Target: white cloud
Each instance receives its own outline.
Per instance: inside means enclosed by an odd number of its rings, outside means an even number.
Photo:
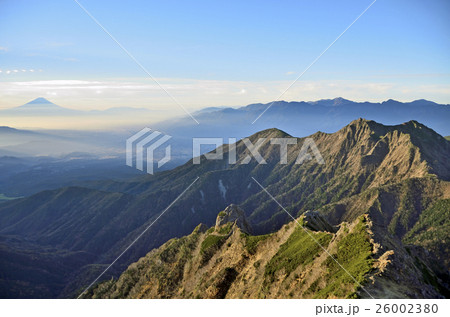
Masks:
[[[23,73],[30,72],[32,73],[36,71],[33,69],[19,69],[21,70],[17,69],[13,69],[11,70],[0,70],[0,73],[11,74]],[[42,72],[42,70],[39,70],[39,72]]]
[[[292,75],[296,73],[293,71],[289,71],[284,74],[289,76],[290,75]]]
[[[8,48],[1,46],[0,47],[0,51],[7,52],[8,50]]]

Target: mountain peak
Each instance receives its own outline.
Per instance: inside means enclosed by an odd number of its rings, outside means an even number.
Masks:
[[[396,100],[392,99],[388,99],[388,100],[381,102],[381,105],[398,105],[402,104],[402,103]]]
[[[277,138],[290,137],[291,135],[277,128],[270,128],[257,132],[249,137],[252,139],[256,137],[261,138]]]
[[[363,123],[374,122],[373,120],[370,120],[360,117],[359,118],[354,120],[349,124],[359,124]]]
[[[334,105],[339,105],[347,103],[352,102],[352,101],[345,99],[341,97],[336,97],[338,98],[333,99]]]
[[[368,131],[377,135],[382,135],[388,132],[397,130],[403,133],[414,135],[418,135],[418,133],[425,133],[429,135],[433,135],[433,137],[438,139],[442,137],[433,130],[429,128],[425,125],[415,120],[411,120],[397,125],[384,125],[379,123],[375,121],[362,118],[357,118],[359,119],[354,120],[343,129],[342,130],[354,127],[355,132],[356,131],[364,132],[362,131]]]
[[[418,105],[422,105],[433,106],[438,105],[438,104],[432,101],[431,101],[424,99],[417,99],[419,100],[415,100],[410,103],[410,104],[414,106]]]
[[[345,105],[348,105],[354,103],[353,101],[341,97],[337,97],[333,99],[322,99],[315,101],[311,101],[307,102],[308,104],[313,105],[318,105],[330,107]]]
[[[16,107],[9,110],[16,111],[20,111],[21,113],[25,112],[29,115],[49,115],[49,116],[53,115],[72,114],[75,110],[65,108],[57,105],[46,99],[42,97],[39,97],[21,106]]]
[[[416,127],[414,128],[420,127],[418,128],[426,127],[426,126],[415,120],[411,120],[409,121],[402,124],[402,125]]]
[[[348,126],[355,126],[356,128],[367,127],[373,130],[374,129],[377,127],[383,126],[383,125],[372,120],[370,120],[363,118],[358,118],[358,119],[351,121]]]
[[[53,103],[46,99],[42,97],[39,97],[27,103],[28,104],[53,104]]]
[[[234,223],[243,231],[247,233],[251,233],[251,229],[249,225],[244,212],[241,208],[234,204],[231,204],[224,210],[219,213],[216,220],[216,226],[215,224],[216,229],[225,224],[230,222]]]
[[[411,120],[409,121],[404,123],[400,125],[404,130],[415,135],[421,134],[423,138],[424,137],[431,137],[431,138],[436,140],[440,140],[445,139],[435,131],[434,130],[419,122],[415,120]]]

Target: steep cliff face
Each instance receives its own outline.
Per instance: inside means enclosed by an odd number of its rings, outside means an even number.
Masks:
[[[228,223],[234,223],[242,231],[248,234],[252,233],[252,229],[248,222],[244,211],[236,205],[232,204],[223,210],[225,211],[220,212],[217,217],[215,226],[217,230],[222,226]]]
[[[154,250],[129,267],[117,280],[112,280],[99,284],[84,297],[95,298],[351,298],[355,297],[372,298],[434,298],[444,296],[439,292],[444,282],[432,272],[426,261],[417,264],[416,256],[419,250],[407,250],[402,244],[390,249],[377,242],[372,230],[373,225],[368,215],[361,216],[350,223],[344,222],[334,231],[310,230],[311,222],[316,227],[333,228],[324,218],[316,213],[309,213],[285,225],[275,233],[259,236],[248,235],[239,228],[236,221],[224,222],[224,215],[219,213],[218,220],[220,224],[207,230],[201,224],[189,235],[179,239],[172,239],[159,248]],[[435,285],[422,274],[426,269]]]

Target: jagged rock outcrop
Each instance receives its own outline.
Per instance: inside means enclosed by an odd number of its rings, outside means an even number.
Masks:
[[[330,224],[318,211],[307,211],[303,214],[304,218],[305,226],[315,231],[325,231],[334,233],[338,230]]]
[[[219,213],[216,219],[216,226],[215,224],[216,229],[225,224],[231,222],[235,223],[243,232],[251,234],[252,230],[246,218],[245,213],[241,208],[234,204],[231,204],[223,211]]]
[[[427,262],[420,262],[420,267],[412,263],[417,260],[415,252],[410,254],[401,246],[396,246],[395,251],[378,244],[374,239],[370,217],[366,214],[350,223],[344,221],[337,232],[313,231],[301,227],[306,221],[304,216],[283,226],[279,231],[266,235],[254,236],[244,233],[233,225],[233,230],[228,222],[222,222],[221,226],[211,228],[203,233],[196,229],[190,235],[171,240],[130,266],[118,279],[101,283],[87,293],[84,297],[93,298],[353,298],[357,297],[370,298],[441,298],[439,285],[443,285],[441,280],[433,274]],[[310,212],[308,216],[310,220],[321,219]]]

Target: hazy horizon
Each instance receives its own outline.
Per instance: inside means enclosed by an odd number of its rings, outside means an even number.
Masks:
[[[181,113],[177,113],[170,115],[163,111],[156,111],[150,108],[126,107],[111,107],[104,109],[79,110],[76,108],[71,108],[64,105],[54,103],[51,98],[38,97],[27,102],[27,103],[4,109],[0,109],[0,115],[2,115],[0,126],[4,126],[18,129],[41,130],[71,130],[104,131],[112,130],[121,131],[133,131],[142,127],[157,124],[173,123],[176,120],[181,120],[192,121],[188,114]],[[40,112],[39,108],[34,112],[27,111],[14,113],[2,112],[2,110],[12,110],[19,109],[23,106],[29,106],[34,107],[33,101],[42,99],[58,109],[75,111],[64,115],[55,115],[51,110]],[[389,100],[393,100],[405,103],[424,100],[434,102],[433,100],[419,99],[403,101],[392,98],[378,101],[358,100],[353,100],[342,97],[331,98],[315,100],[295,100],[291,101],[279,100],[283,102],[307,102],[316,103],[320,101],[342,99],[357,103],[362,102],[370,102],[374,104],[381,104]],[[271,105],[272,101],[265,103],[261,103],[257,102],[243,105],[229,106],[218,106],[215,108],[228,108],[237,109],[244,108],[250,105],[261,104]],[[196,116],[202,112],[200,111],[211,107],[204,107],[199,109],[189,109],[191,113]]]

